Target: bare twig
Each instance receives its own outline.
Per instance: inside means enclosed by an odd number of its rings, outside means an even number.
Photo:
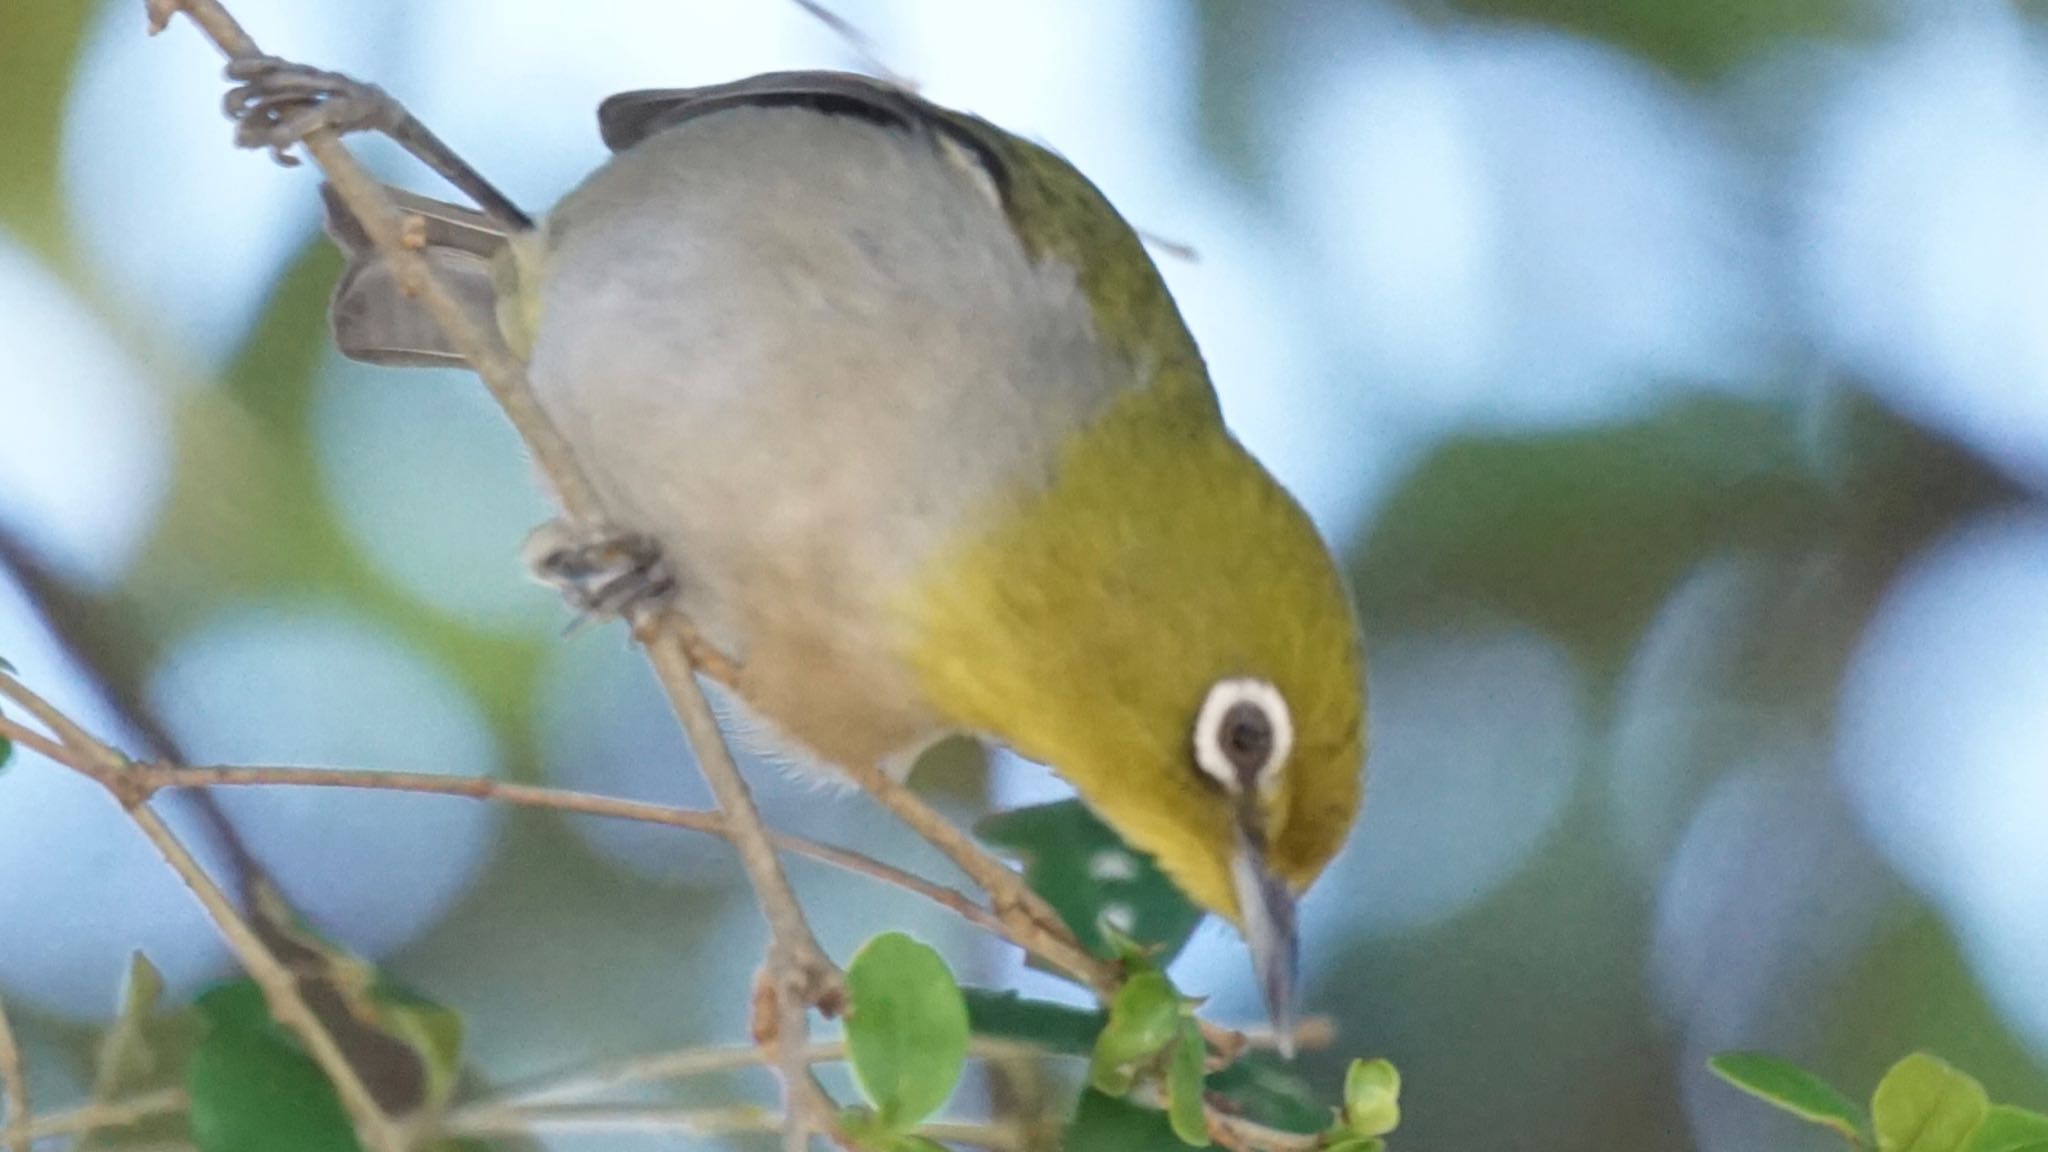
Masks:
[[[499,1100],[467,1106],[456,1113],[495,1108],[579,1102],[629,1085],[664,1082],[737,1069],[763,1066],[767,1059],[757,1046],[722,1046],[688,1048],[636,1056],[546,1080],[530,1087],[515,1090]],[[969,1040],[968,1056],[979,1059],[1052,1058],[1061,1054],[1024,1042],[976,1035]],[[805,1060],[814,1064],[846,1060],[848,1048],[843,1040],[814,1042],[805,1049]]]
[[[132,763],[10,675],[0,671],[0,694],[23,708],[56,734],[71,754],[58,760],[84,773],[117,797],[130,819],[154,845],[205,910],[232,951],[262,991],[273,1018],[293,1032],[333,1084],[361,1141],[373,1152],[405,1152],[409,1143],[402,1127],[385,1114],[358,1073],[301,994],[295,979],[173,832],[147,804],[147,792],[138,792],[127,775]]]
[[[523,1108],[466,1118],[445,1128],[449,1135],[461,1136],[499,1136],[570,1132],[630,1132],[682,1134],[697,1139],[777,1131],[786,1124],[785,1118],[769,1111],[747,1106],[707,1109],[572,1105]],[[1021,1132],[1015,1126],[940,1122],[919,1126],[916,1133],[932,1140],[1006,1152],[1016,1152],[1024,1147]]]
[[[30,1139],[37,1140],[65,1136],[74,1136],[102,1129],[123,1127],[159,1117],[180,1113],[190,1105],[182,1088],[167,1088],[130,1098],[104,1103],[96,1103],[60,1112],[46,1114],[30,1126]]]
[[[666,826],[727,838],[731,836],[725,819],[720,813],[672,807],[580,792],[499,781],[490,778],[356,770],[267,767],[190,767],[162,764],[136,764],[128,774],[136,787],[150,789],[232,786],[293,786],[406,792],[454,797]],[[996,916],[965,893],[854,851],[790,834],[770,831],[769,840],[777,849],[893,885],[930,900],[990,933],[1007,939],[1006,929]],[[0,717],[0,734],[11,735],[17,728]],[[48,741],[37,747],[24,740],[23,745],[50,756]],[[18,728],[25,738],[44,740],[30,729]]]
[[[1055,912],[1014,870],[1004,864],[915,794],[872,765],[846,769],[859,786],[951,860],[988,895],[996,915],[1005,926],[1007,936],[1033,954],[1065,970],[1106,1001],[1121,980],[1116,966],[1086,951]]]
[[[0,738],[8,739],[18,747],[28,749],[60,763],[68,763],[72,758],[71,754],[60,745],[41,733],[0,716]]]
[[[4,1139],[7,1152],[29,1152],[33,1120],[22,1052],[11,1027],[4,1000],[0,998],[0,1105],[4,1105],[6,1120],[0,1127],[0,1139]]]

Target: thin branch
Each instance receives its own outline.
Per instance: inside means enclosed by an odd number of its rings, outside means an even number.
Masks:
[[[719,813],[660,805],[574,791],[500,781],[488,778],[378,771],[268,767],[191,767],[163,764],[137,764],[128,773],[138,787],[157,789],[212,787],[293,786],[406,792],[445,796],[673,827],[730,839],[726,818]],[[1009,939],[1005,927],[996,916],[965,893],[852,850],[772,830],[768,839],[777,849],[889,884],[926,898],[999,938]],[[15,727],[0,718],[0,734],[11,734]],[[40,740],[41,736],[23,727],[24,736]]]
[[[9,1152],[28,1152],[33,1138],[31,1107],[22,1053],[11,1026],[4,999],[0,997],[0,1105],[4,1105],[6,1121],[0,1128],[0,1136]]]
[[[830,1014],[837,1014],[844,994],[840,972],[818,943],[779,863],[748,786],[740,774],[708,702],[696,678],[686,639],[676,629],[659,626],[675,617],[663,615],[653,629],[634,628],[698,759],[701,771],[727,821],[727,829],[771,929],[771,961],[791,967],[800,980],[801,997],[806,1004],[817,1004]]]
[[[699,1139],[778,1131],[786,1122],[783,1116],[752,1106],[703,1109],[590,1105],[561,1105],[513,1109],[467,1117],[443,1127],[448,1135],[487,1137],[573,1132],[581,1133],[622,1132],[679,1134]],[[1025,1147],[1021,1131],[1014,1126],[942,1122],[921,1125],[915,1132],[928,1139],[1005,1152],[1018,1152]]]
[[[1021,875],[999,860],[927,803],[874,766],[847,767],[847,771],[861,788],[945,855],[990,897],[995,914],[1007,928],[1005,935],[1032,954],[1060,968],[1091,989],[1106,1002],[1121,980],[1117,966],[1086,951],[1048,903],[1029,887]]]
[[[0,671],[0,694],[20,705],[58,736],[73,755],[57,758],[105,787],[120,803],[132,822],[154,845],[204,909],[241,964],[262,991],[273,1018],[292,1031],[334,1085],[360,1139],[373,1152],[405,1152],[408,1141],[400,1126],[384,1113],[358,1073],[300,993],[296,978],[278,959],[185,846],[146,803],[147,793],[137,791],[127,773],[132,763],[10,675]]]
[[[470,1105],[457,1111],[579,1102],[603,1093],[638,1084],[660,1083],[726,1071],[764,1066],[768,1058],[754,1045],[687,1048],[636,1056],[563,1075],[510,1093],[494,1101]],[[1063,1055],[1033,1044],[994,1037],[974,1036],[969,1041],[968,1056],[980,1059],[1051,1058]],[[843,1039],[811,1043],[804,1052],[811,1064],[845,1061],[848,1049]]]
[[[264,993],[271,1015],[301,1040],[309,1054],[333,1083],[362,1141],[377,1152],[405,1152],[410,1143],[401,1125],[385,1114],[336,1041],[300,994],[297,979],[272,953],[250,925],[241,918],[230,898],[210,877],[154,811],[144,806],[131,809],[129,814],[207,911],[241,964]]]
[[[448,1135],[481,1137],[527,1135],[543,1131],[614,1132],[663,1132],[703,1138],[740,1134],[775,1132],[783,1126],[783,1116],[753,1105],[705,1109],[660,1108],[576,1105],[530,1109],[514,1109],[449,1116],[440,1129]]]
[[[61,1112],[46,1114],[29,1127],[31,1140],[78,1135],[102,1129],[124,1127],[159,1117],[181,1113],[190,1105],[183,1088],[167,1088],[130,1098],[104,1103],[96,1103]]]
[[[43,734],[0,716],[0,738],[5,738],[19,747],[28,749],[60,763],[66,762],[72,757],[63,747]]]

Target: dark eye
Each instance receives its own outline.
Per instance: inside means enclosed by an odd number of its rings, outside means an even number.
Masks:
[[[1241,777],[1253,777],[1264,767],[1272,752],[1274,735],[1272,721],[1258,704],[1247,700],[1232,705],[1223,718],[1219,735],[1219,745],[1224,755],[1237,770]]]
[[[1240,793],[1267,785],[1284,762],[1291,744],[1291,724],[1285,700],[1274,686],[1264,680],[1231,677],[1212,685],[1197,716],[1193,738],[1196,766],[1231,793]]]

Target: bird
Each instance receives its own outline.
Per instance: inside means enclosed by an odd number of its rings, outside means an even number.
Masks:
[[[1095,814],[1196,904],[1239,928],[1275,1025],[1290,1021],[1298,963],[1296,902],[1343,845],[1361,810],[1366,752],[1366,670],[1360,624],[1338,563],[1301,506],[1228,429],[1201,353],[1139,235],[1085,176],[1051,149],[886,81],[838,71],[776,72],[711,86],[626,92],[602,102],[597,119],[610,156],[539,219],[528,218],[376,87],[270,59],[232,67],[245,144],[277,146],[314,126],[390,131],[479,203],[480,211],[400,192],[400,207],[423,223],[422,252],[456,292],[485,309],[602,500],[604,527],[545,525],[528,560],[587,608],[618,609],[658,597],[735,670],[731,685],[753,717],[812,765],[877,765],[900,779],[937,739],[964,732],[1051,767]],[[348,258],[331,303],[332,331],[346,357],[386,365],[460,365],[462,356],[419,309],[338,198],[328,196],[328,229]]]

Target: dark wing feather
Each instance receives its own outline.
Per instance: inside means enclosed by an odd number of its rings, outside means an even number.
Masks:
[[[980,122],[939,107],[885,81],[853,73],[815,70],[767,73],[728,83],[693,88],[637,90],[611,96],[600,105],[598,116],[602,140],[613,153],[627,150],[654,134],[697,117],[737,107],[806,106],[828,115],[850,116],[936,138],[940,136],[965,149],[989,175],[1000,192],[1007,192],[1008,180],[1003,155],[988,139],[989,129]]]

